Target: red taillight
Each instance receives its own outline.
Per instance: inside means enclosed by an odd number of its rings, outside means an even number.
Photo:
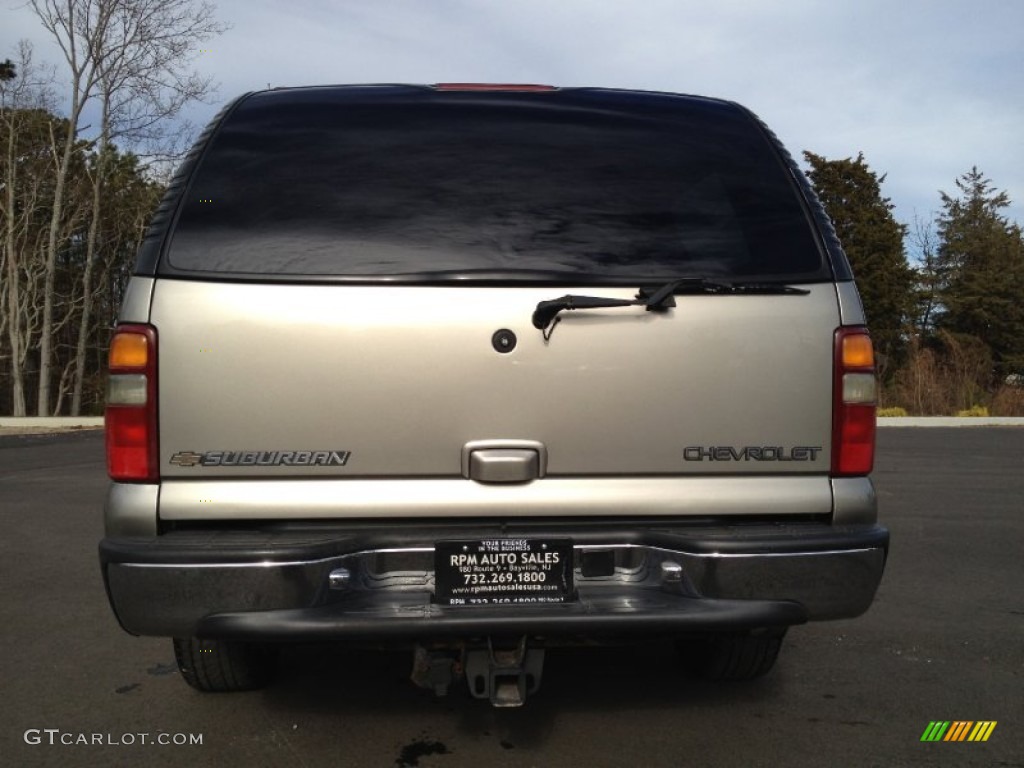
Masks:
[[[105,422],[108,475],[114,480],[122,482],[156,482],[158,478],[157,386],[157,342],[156,331],[152,326],[137,324],[125,324],[118,327],[111,342],[108,365],[109,369]]]
[[[872,471],[875,449],[877,394],[873,351],[869,334],[865,326],[839,328],[835,333],[834,362],[833,438],[831,473],[840,476],[865,475]]]

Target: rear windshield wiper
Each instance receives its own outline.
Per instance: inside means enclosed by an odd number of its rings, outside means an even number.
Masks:
[[[676,291],[688,287],[690,292],[714,293],[731,291],[731,285],[698,278],[684,278],[668,282],[650,293],[640,288],[634,300],[578,295],[566,295],[559,298],[538,302],[532,317],[533,326],[542,330],[546,329],[557,319],[558,312],[572,310],[632,306],[643,306],[649,311],[663,310],[675,306],[673,296]]]
[[[675,305],[674,294],[782,294],[805,295],[810,291],[779,283],[747,282],[730,282],[696,278],[682,278],[667,282],[650,293],[641,287],[633,300],[606,297],[567,295],[538,303],[532,316],[532,324],[543,333],[545,340],[549,339],[555,326],[560,320],[558,314],[563,311],[632,306],[644,306],[647,311],[663,311]]]

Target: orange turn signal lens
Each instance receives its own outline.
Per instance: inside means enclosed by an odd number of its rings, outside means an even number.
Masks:
[[[842,358],[841,363],[844,368],[870,368],[874,366],[874,357],[871,339],[867,334],[853,334],[842,337]]]
[[[133,368],[145,368],[148,362],[149,349],[147,337],[139,333],[127,332],[119,332],[112,338],[109,356],[109,365],[110,369]]]

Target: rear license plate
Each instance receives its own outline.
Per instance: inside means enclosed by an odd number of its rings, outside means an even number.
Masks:
[[[572,542],[567,539],[489,539],[462,541],[442,541],[435,544],[435,602],[446,605],[547,604],[568,602],[573,596]]]

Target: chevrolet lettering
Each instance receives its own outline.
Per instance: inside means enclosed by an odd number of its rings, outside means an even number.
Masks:
[[[799,446],[790,448],[767,446],[759,447],[751,446],[740,448],[725,446],[706,447],[702,446],[689,446],[684,451],[684,460],[689,461],[799,461],[816,461],[819,453],[823,451],[821,447]]]

